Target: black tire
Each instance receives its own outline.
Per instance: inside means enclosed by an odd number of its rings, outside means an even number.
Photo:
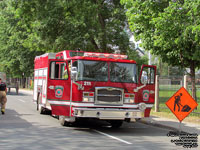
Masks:
[[[39,111],[39,103],[40,93],[38,91],[37,96],[36,107],[37,105],[36,110]]]
[[[37,100],[37,108],[36,108],[39,113],[42,114],[47,114],[47,109],[39,105],[41,104],[39,103],[40,97],[40,93],[38,91]]]
[[[77,122],[77,120],[73,121],[75,122],[70,122],[65,120],[65,116],[58,116],[60,124],[63,126],[66,126],[71,127],[76,126]]]
[[[123,122],[122,120],[112,120],[108,122],[111,124],[112,128],[120,128],[122,126]]]
[[[38,110],[40,114],[47,114],[47,112],[46,108],[45,108],[41,106],[40,108],[39,106],[39,110]]]

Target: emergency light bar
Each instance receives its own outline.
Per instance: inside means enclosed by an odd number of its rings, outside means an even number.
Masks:
[[[85,51],[84,56],[89,57],[94,57],[105,58],[120,59],[127,59],[127,55],[112,54],[108,54],[98,53],[86,52]]]

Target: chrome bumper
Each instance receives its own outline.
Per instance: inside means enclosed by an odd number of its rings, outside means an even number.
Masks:
[[[95,118],[107,120],[111,119],[112,120],[114,119],[119,120],[123,120],[127,118],[129,119],[133,119],[140,118],[144,117],[144,111],[142,111],[138,109],[125,109],[127,110],[121,109],[114,109],[108,108],[110,109],[98,108],[93,108],[95,109],[89,108],[74,108],[74,116],[76,117],[91,118]]]

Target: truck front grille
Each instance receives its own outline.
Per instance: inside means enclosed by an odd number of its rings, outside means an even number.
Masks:
[[[124,90],[120,88],[108,87],[96,87],[95,90],[95,104],[117,105],[121,105],[123,104],[123,100]]]

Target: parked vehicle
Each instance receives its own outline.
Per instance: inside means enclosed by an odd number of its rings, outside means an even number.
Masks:
[[[7,86],[8,92],[9,93],[11,88],[12,88],[16,89],[16,93],[18,94],[19,88],[18,82],[10,82],[8,79],[7,81],[6,74],[5,72],[0,72],[0,78],[1,78],[3,82],[5,82]]]
[[[108,121],[113,127],[120,127],[124,121],[130,122],[143,117],[149,117],[150,111],[154,103],[155,83],[156,66],[142,65],[139,76],[137,70],[137,63],[133,60],[128,60],[126,55],[104,53],[100,53],[79,51],[66,50],[56,53],[50,53],[44,54],[35,58],[34,83],[34,101],[37,102],[37,108],[41,113],[45,113],[46,110],[51,110],[52,115],[58,116],[62,125],[66,125],[71,122],[75,122],[79,118],[94,118]]]

